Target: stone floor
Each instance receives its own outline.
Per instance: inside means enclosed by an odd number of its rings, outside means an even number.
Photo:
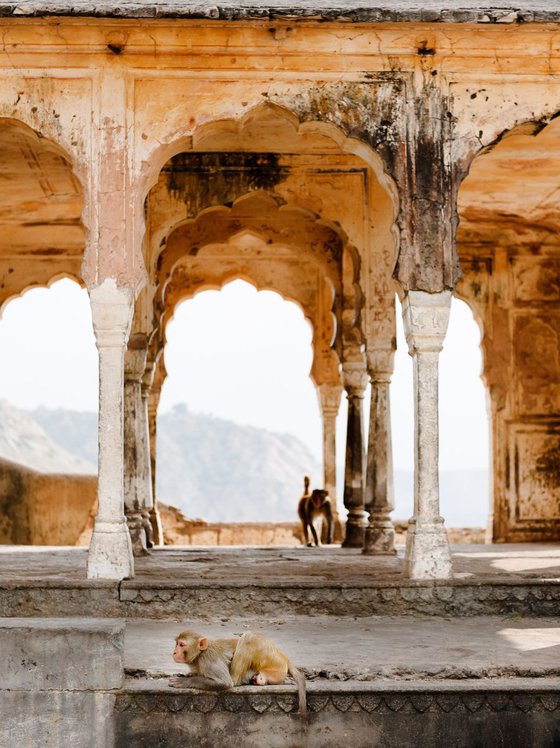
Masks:
[[[293,547],[184,547],[170,546],[154,550],[149,556],[135,560],[136,582],[179,581],[190,584],[198,581],[273,584],[311,580],[315,583],[330,584],[340,582],[358,584],[402,580],[403,549],[394,557],[364,557],[359,550],[345,549],[335,546],[317,548]],[[525,579],[560,580],[560,543],[537,544],[470,545],[452,547],[455,578],[488,580]],[[0,583],[18,580],[57,580],[82,581],[86,579],[87,549],[71,547],[0,546]]]
[[[158,677],[184,672],[185,668],[174,663],[171,657],[175,636],[186,627],[211,637],[227,637],[255,629],[276,642],[306,674],[308,679],[375,681],[382,679],[392,680],[510,678],[547,678],[560,676],[560,618],[481,617],[473,618],[452,618],[379,616],[355,619],[330,616],[306,617],[280,615],[274,618],[225,618],[221,620],[189,617],[179,622],[141,620],[127,621],[125,637],[125,669],[136,676]]]

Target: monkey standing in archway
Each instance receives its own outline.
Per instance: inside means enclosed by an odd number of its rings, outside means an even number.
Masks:
[[[309,532],[310,530],[316,547],[320,545],[314,522],[321,517],[326,524],[326,544],[332,544],[334,533],[334,523],[332,503],[327,491],[324,489],[315,489],[309,494],[309,476],[304,476],[304,492],[299,501],[298,508],[298,514],[301,520],[304,539],[304,543],[309,547],[313,545],[309,540]]]

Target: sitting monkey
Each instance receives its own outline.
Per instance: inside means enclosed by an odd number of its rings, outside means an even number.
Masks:
[[[304,539],[304,543],[309,547],[313,545],[309,540],[309,529],[311,533],[316,547],[319,546],[319,539],[315,528],[314,523],[320,516],[327,522],[326,541],[327,545],[333,543],[334,525],[332,503],[327,491],[324,489],[315,489],[309,494],[309,476],[304,476],[304,492],[299,501],[298,508],[298,514],[301,520]]]

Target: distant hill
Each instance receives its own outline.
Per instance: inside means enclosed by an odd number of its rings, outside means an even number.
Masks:
[[[296,437],[238,424],[208,415],[192,412],[184,406],[178,406],[158,418],[158,455],[157,492],[160,499],[181,509],[187,517],[216,521],[293,521],[296,517],[295,511],[304,473],[310,474],[314,485],[321,483],[321,467],[308,449]],[[97,417],[96,413],[40,408],[31,412],[21,411],[5,402],[0,402],[0,456],[43,472],[95,473],[97,460]],[[440,471],[441,510],[448,527],[485,526],[488,512],[488,476],[485,470]],[[413,512],[413,480],[411,471],[395,471],[395,519],[407,520]],[[340,489],[339,510],[342,505]]]
[[[48,433],[49,429],[42,427],[35,415],[19,409],[5,401],[0,401],[0,457],[13,461],[43,473],[70,473],[91,474],[97,471],[96,464],[97,460],[96,455],[92,461],[79,450],[72,449],[73,443],[69,442],[69,448],[65,448],[64,442]]]
[[[320,466],[307,447],[294,436],[241,425],[205,414],[194,413],[181,404],[158,418],[158,447],[157,494],[161,500],[178,507],[190,518],[202,518],[209,521],[236,520],[288,521],[296,518],[296,505],[302,489],[304,474],[309,474],[317,486],[322,472]],[[89,461],[97,462],[97,414],[58,409],[52,410],[41,408],[30,413],[53,440]]]

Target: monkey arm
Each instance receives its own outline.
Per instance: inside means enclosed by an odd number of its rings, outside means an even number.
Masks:
[[[214,691],[218,691],[227,690],[232,685],[199,675],[192,675],[192,676],[185,678],[185,676],[177,676],[170,679],[168,683],[170,687],[179,688],[196,689]]]

